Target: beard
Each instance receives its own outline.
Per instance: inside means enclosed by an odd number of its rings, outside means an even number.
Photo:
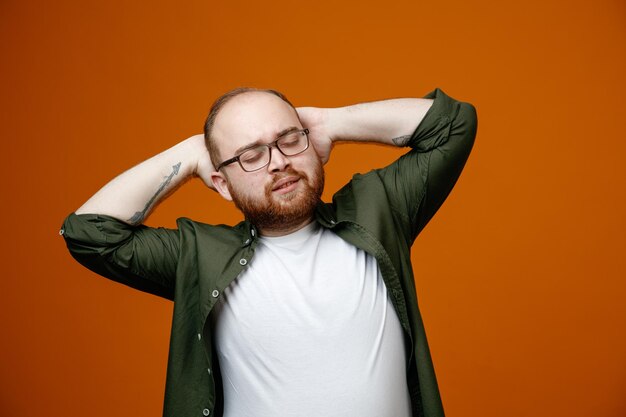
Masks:
[[[279,174],[275,174],[273,179],[265,186],[263,199],[256,200],[228,186],[232,198],[235,205],[251,223],[261,230],[277,230],[288,229],[298,225],[313,217],[316,205],[320,200],[324,186],[324,171],[320,160],[311,178],[303,172],[297,171],[290,167]],[[299,182],[305,186],[280,196],[275,196],[272,191],[276,183],[283,178],[293,175],[299,177]]]

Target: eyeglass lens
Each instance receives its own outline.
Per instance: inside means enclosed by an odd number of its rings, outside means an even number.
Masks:
[[[260,145],[246,151],[239,156],[239,161],[241,164],[243,169],[247,171],[253,171],[261,168],[270,163],[270,147],[266,145]],[[296,131],[287,134],[276,141],[276,146],[280,152],[287,156],[293,156],[306,150],[308,143],[306,134],[302,131]]]

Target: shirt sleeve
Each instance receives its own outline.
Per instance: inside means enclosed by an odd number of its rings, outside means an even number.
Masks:
[[[409,237],[411,244],[444,202],[457,181],[473,147],[477,129],[477,116],[475,107],[469,103],[458,101],[445,94],[441,89],[437,88],[423,97],[434,99],[433,103],[407,143],[412,149],[392,164],[377,171],[384,184],[393,207],[410,230]]]
[[[64,220],[60,233],[64,238],[70,254],[81,264],[92,271],[103,276],[136,289],[173,300],[176,270],[179,256],[180,242],[178,229],[154,228],[143,225],[132,226],[111,216],[95,214],[78,214],[72,213]]]

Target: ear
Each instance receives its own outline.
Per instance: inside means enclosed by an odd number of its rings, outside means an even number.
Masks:
[[[232,199],[229,188],[228,189],[227,178],[220,172],[211,172],[211,179],[216,190],[223,198],[229,201],[232,201]]]

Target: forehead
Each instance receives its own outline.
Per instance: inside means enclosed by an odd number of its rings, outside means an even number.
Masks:
[[[223,156],[228,157],[237,149],[256,141],[271,142],[280,131],[292,126],[301,127],[297,114],[289,104],[273,94],[262,92],[248,92],[237,96],[228,101],[220,111],[216,118],[213,130],[213,135]]]

